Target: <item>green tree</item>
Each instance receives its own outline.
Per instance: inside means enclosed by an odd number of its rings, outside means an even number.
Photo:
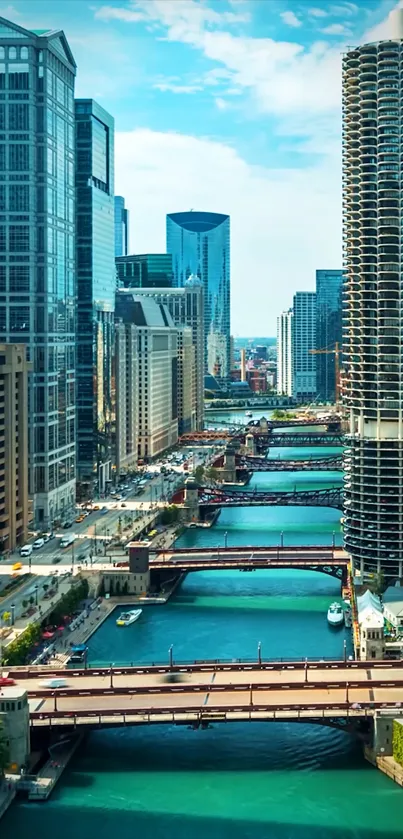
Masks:
[[[4,611],[2,614],[1,618],[4,625],[8,625],[10,623],[11,617],[11,612],[7,611]]]
[[[205,472],[205,478],[206,482],[211,483],[216,483],[218,480],[218,474],[219,476],[218,470],[213,467],[208,467]]]
[[[10,760],[9,747],[4,726],[4,722],[0,721],[0,777],[3,777],[6,769],[8,767]]]
[[[371,589],[374,593],[378,595],[382,595],[385,590],[386,586],[384,574],[381,570],[380,572],[375,575],[371,583]]]
[[[193,472],[195,478],[198,483],[202,483],[204,476],[205,470],[203,465],[198,465],[194,471],[194,474]]]
[[[24,610],[26,610],[29,604],[29,601],[27,599],[23,599],[22,602],[22,606]]]

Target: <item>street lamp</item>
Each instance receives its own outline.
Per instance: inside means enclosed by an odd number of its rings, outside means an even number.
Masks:
[[[169,665],[171,669],[173,666],[173,645],[171,644],[169,648]]]
[[[262,662],[261,649],[262,646],[260,640],[258,643],[258,663],[260,666]]]
[[[11,625],[13,626],[15,622],[15,605],[13,602],[10,606],[11,612]]]
[[[227,530],[224,534],[224,547],[227,548],[228,544],[228,534]]]
[[[35,585],[34,589],[35,595],[35,602],[37,606],[38,604],[38,585]]]
[[[280,547],[283,548],[284,546],[284,533],[285,532],[281,531],[280,536]]]

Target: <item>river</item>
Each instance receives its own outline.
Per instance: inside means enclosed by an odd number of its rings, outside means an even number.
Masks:
[[[209,731],[194,731],[179,727],[152,727],[91,733],[47,805],[34,805],[21,802],[14,805],[1,823],[2,835],[18,838],[37,834],[42,839],[111,839],[218,839],[377,839],[402,839],[403,791],[364,761],[358,744],[345,733],[320,726],[290,723],[215,724]],[[189,575],[169,605],[145,608],[141,620],[123,631],[117,629],[112,616],[90,641],[90,661],[96,663],[167,660],[171,643],[175,660],[218,656],[228,658],[257,656],[257,644],[261,641],[263,657],[341,656],[344,638],[351,642],[345,630],[331,631],[325,619],[328,603],[340,595],[337,581],[313,572],[272,571],[249,574],[234,572],[206,572]],[[230,509],[223,511],[216,525],[209,530],[189,530],[181,539],[181,545],[223,545],[225,532],[229,544],[278,544],[282,532],[285,544],[307,544],[341,542],[339,510],[283,507]],[[335,485],[341,481],[341,473],[270,473],[255,475],[251,487],[287,489]],[[290,450],[278,450],[279,455],[290,457]],[[311,454],[329,453],[320,448]]]

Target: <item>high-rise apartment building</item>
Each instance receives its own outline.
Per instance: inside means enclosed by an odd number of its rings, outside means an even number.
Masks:
[[[28,529],[28,371],[32,369],[32,364],[26,361],[26,346],[22,344],[0,344],[0,555],[25,543]]]
[[[114,375],[116,394],[115,456],[116,474],[120,476],[135,469],[137,465],[138,449],[138,335],[136,326],[132,323],[126,323],[120,320],[115,323],[115,338]]]
[[[293,302],[292,333],[292,389],[294,398],[299,402],[310,401],[316,397],[316,355],[312,354],[311,350],[316,348],[316,294],[312,292],[298,292],[294,295]]]
[[[125,207],[125,199],[121,196],[115,196],[114,199],[115,237],[115,257],[126,256],[129,252],[129,212]]]
[[[134,324],[137,332],[138,372],[137,398],[138,402],[138,458],[148,460],[174,445],[178,439],[178,332],[166,308],[149,297],[141,297],[129,291],[123,291],[116,294],[116,317],[119,322]]]
[[[182,288],[190,276],[194,275],[202,281],[204,292],[204,327],[205,331],[204,344],[205,371],[220,378],[229,379],[230,373],[230,216],[221,214],[193,211],[167,214],[167,251],[172,255],[173,263],[174,285]]]
[[[170,288],[173,283],[172,258],[170,254],[137,254],[119,257],[115,259],[116,269],[116,280],[118,288],[130,288],[134,289],[149,288]]]
[[[401,246],[401,209],[403,201],[403,172],[401,162],[401,126],[403,114],[403,79],[401,73],[403,46],[402,11],[394,19],[397,27],[388,40],[363,45],[347,52],[343,59],[343,165],[345,256],[344,362],[345,370],[343,389],[344,403],[349,413],[350,428],[349,445],[345,457],[345,543],[356,567],[371,572],[382,569],[387,577],[402,577],[403,549],[403,404],[402,399],[403,365],[401,316],[403,301],[403,260]]]
[[[27,344],[27,358],[34,364],[29,379],[29,493],[33,501],[36,526],[43,529],[63,520],[75,505],[75,333],[75,176],[74,87],[76,65],[64,33],[60,31],[31,31],[0,17],[0,126],[0,168],[2,180],[0,186],[0,342]]]
[[[342,296],[343,270],[330,270],[324,269],[316,271],[316,343],[317,349],[322,349],[334,350],[337,343],[341,351],[342,337]],[[336,370],[335,353],[323,354],[316,355],[316,367],[317,395],[320,401],[334,402],[336,395]]]
[[[102,493],[110,476],[112,453],[112,426],[114,410],[112,386],[112,362],[115,338],[114,333],[115,271],[114,256],[114,119],[92,99],[75,101],[76,161],[76,225],[77,293],[77,473],[81,483],[88,484],[88,494],[91,498],[95,480]]]
[[[287,395],[291,397],[293,394],[293,348],[292,333],[293,311],[294,310],[290,309],[281,313],[277,320],[277,393],[280,395]]]
[[[190,379],[186,385],[187,395],[192,398],[192,406],[190,412],[186,412],[186,425],[188,426],[188,418],[191,417],[191,427],[186,427],[188,431],[203,430],[204,426],[204,311],[203,288],[199,279],[195,277],[190,277],[183,288],[166,288],[140,289],[136,290],[136,296],[142,297],[149,296],[159,304],[163,304],[168,310],[176,327],[190,327],[194,349],[193,389],[190,385]],[[180,425],[179,431],[184,434],[183,425]]]

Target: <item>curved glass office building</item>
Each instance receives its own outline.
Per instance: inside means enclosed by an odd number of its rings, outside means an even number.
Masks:
[[[172,255],[174,283],[178,287],[183,287],[191,274],[199,277],[203,284],[204,290],[205,328],[205,343],[204,350],[206,371],[219,378],[228,378],[230,373],[230,216],[222,214],[192,211],[167,215],[167,252]]]
[[[401,129],[403,114],[403,43],[400,32],[396,39],[363,45],[348,52],[343,59],[343,152],[345,267],[344,352],[346,367],[343,389],[350,420],[349,446],[345,456],[345,544],[357,567],[364,571],[383,571],[387,577],[402,577],[403,545],[403,357],[402,349],[403,265],[401,242],[401,210],[403,199],[403,172],[401,164]]]

